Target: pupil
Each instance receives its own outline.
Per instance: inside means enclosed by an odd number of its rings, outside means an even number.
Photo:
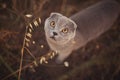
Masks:
[[[53,27],[55,26],[55,22],[53,20],[51,23],[52,28]]]
[[[67,32],[67,29],[64,29],[64,32]]]
[[[68,29],[66,28],[62,30],[64,31],[62,32],[67,33],[68,31]]]

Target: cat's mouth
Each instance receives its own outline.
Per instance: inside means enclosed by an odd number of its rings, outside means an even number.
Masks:
[[[50,38],[56,41],[55,36],[51,36]]]

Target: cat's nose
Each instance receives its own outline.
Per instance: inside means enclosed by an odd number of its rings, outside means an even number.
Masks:
[[[55,32],[53,32],[53,34],[54,36],[59,35]]]

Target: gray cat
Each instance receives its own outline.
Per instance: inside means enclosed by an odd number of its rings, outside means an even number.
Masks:
[[[77,49],[80,48],[93,39],[94,39],[100,35],[104,32],[108,30],[113,24],[119,15],[120,11],[120,6],[117,2],[113,0],[111,0],[105,1],[107,0],[99,2],[98,3],[79,12],[69,18],[66,17],[59,13],[51,13],[49,17],[46,19],[45,24],[44,30],[45,30],[46,39],[49,45],[52,50],[57,51],[58,55],[57,59],[57,62],[61,62],[65,60],[72,52],[72,51]]]

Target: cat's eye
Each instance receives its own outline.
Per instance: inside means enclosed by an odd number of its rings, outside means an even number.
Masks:
[[[51,21],[53,22],[50,22],[50,26],[54,28],[55,26],[55,21]]]
[[[66,33],[68,32],[68,28],[65,28],[61,30],[61,32]]]

